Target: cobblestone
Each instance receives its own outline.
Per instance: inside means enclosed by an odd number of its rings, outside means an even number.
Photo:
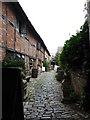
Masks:
[[[28,88],[27,93],[28,91],[28,97],[26,101],[27,102],[23,102],[24,110],[24,119],[27,120],[90,120],[90,117],[89,119],[88,115],[85,115],[75,110],[74,110],[70,107],[69,106],[62,103],[61,102],[63,94],[62,95],[61,85],[55,78],[55,72],[53,71],[49,71],[51,72],[46,72],[42,73],[37,77],[39,78],[31,78],[29,83],[28,84]]]

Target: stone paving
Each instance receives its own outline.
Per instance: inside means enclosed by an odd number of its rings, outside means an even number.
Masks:
[[[88,115],[85,115],[81,113],[70,108],[69,106],[62,103],[61,102],[63,94],[62,95],[61,85],[55,78],[55,72],[53,71],[49,71],[51,72],[45,72],[40,74],[38,78],[31,78],[29,83],[28,84],[28,91],[27,89],[28,97],[27,99],[24,103],[23,101],[24,111],[24,120],[90,120],[90,118],[88,118]]]

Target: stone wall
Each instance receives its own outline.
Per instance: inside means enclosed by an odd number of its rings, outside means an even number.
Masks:
[[[82,94],[84,90],[85,85],[86,87],[86,80],[84,76],[85,75],[83,75],[79,72],[71,72],[71,80],[73,87],[75,91],[78,95],[82,95]]]

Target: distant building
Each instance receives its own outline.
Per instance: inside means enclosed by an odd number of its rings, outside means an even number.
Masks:
[[[58,47],[57,49],[57,53],[61,53],[62,49],[64,48],[62,47]]]
[[[47,51],[45,51],[45,60],[49,61],[50,59],[51,61],[51,57],[49,56]]]

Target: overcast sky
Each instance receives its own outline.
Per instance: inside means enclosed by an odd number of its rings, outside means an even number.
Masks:
[[[85,21],[84,16],[85,18],[85,12],[83,12],[84,8],[84,3],[85,5],[86,0],[18,0],[23,9],[31,22],[35,29],[38,33],[44,42],[48,49],[51,54],[53,53],[55,54],[57,50],[57,47],[62,46],[63,46],[65,41],[70,38],[71,35],[75,34],[78,29],[79,31],[80,26],[83,25],[84,21]]]

